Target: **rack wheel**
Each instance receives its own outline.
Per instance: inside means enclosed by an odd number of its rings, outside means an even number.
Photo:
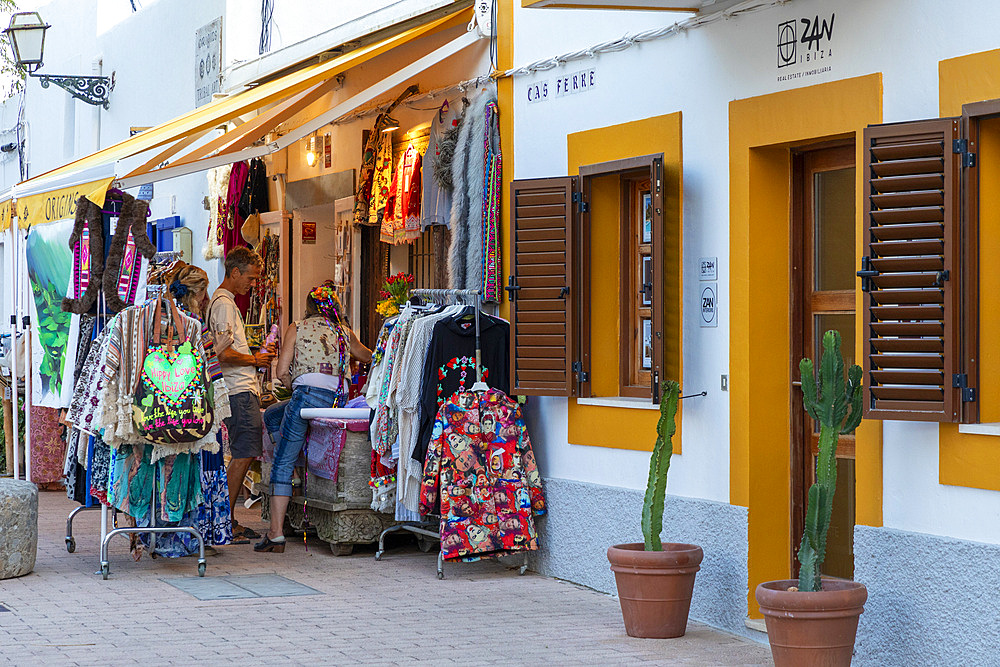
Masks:
[[[380,561],[382,559],[383,551],[380,550],[375,552],[375,559],[376,561]]]
[[[527,565],[523,565],[519,567],[519,575],[523,576],[527,570],[528,566]]]
[[[74,553],[76,546],[75,539],[72,537],[66,537],[65,544],[66,542],[66,549],[68,553]]]
[[[352,555],[354,549],[354,545],[349,543],[345,544],[341,543],[333,543],[330,545],[332,554],[339,557]]]
[[[107,580],[109,576],[110,566],[109,568],[109,563],[101,563],[101,573],[103,580]]]
[[[444,575],[443,571],[438,571],[437,573],[437,577],[439,580],[443,580],[444,579]]]
[[[435,546],[437,542],[430,538],[421,535],[417,535],[417,542],[418,548],[421,552],[426,553],[430,552]]]
[[[198,564],[198,569],[197,567],[198,575],[199,577],[203,577],[205,576],[206,568],[206,563],[202,562]]]

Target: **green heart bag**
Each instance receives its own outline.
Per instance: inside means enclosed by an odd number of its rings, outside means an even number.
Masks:
[[[176,444],[194,442],[208,435],[214,422],[213,395],[202,353],[186,338],[184,325],[174,301],[168,297],[161,297],[155,308],[152,332],[133,401],[133,421],[139,433],[148,441],[158,444]],[[161,335],[164,303],[167,304],[167,325],[165,335]]]

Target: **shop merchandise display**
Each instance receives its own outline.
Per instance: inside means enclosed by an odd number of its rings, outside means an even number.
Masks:
[[[452,395],[439,410],[435,421],[434,436],[425,462],[420,508],[422,514],[435,513],[435,506],[440,502],[440,532],[442,553],[446,559],[465,558],[490,554],[534,549],[538,547],[534,516],[545,513],[545,503],[540,480],[520,406],[501,391],[491,389],[484,392],[462,392]]]
[[[491,271],[497,274],[490,279],[492,284],[498,283],[497,233],[496,222],[488,232],[487,225],[491,219],[498,220],[499,203],[500,147],[497,119],[497,101],[495,87],[490,87],[476,98],[465,112],[460,127],[451,166],[453,188],[450,216],[451,241],[448,257],[449,288],[481,290],[486,286],[487,241],[495,252]],[[485,294],[487,300],[496,300],[499,296],[498,289]]]
[[[230,173],[233,167],[229,164],[207,170],[209,209],[210,213],[207,236],[203,251],[203,255],[206,260],[221,259],[225,257],[225,251],[221,241],[220,228],[224,226],[226,217],[226,196],[229,186]]]
[[[442,555],[447,559],[473,559],[480,556],[538,548],[532,515],[544,512],[544,499],[525,425],[517,404],[508,398],[509,324],[466,305],[426,306],[407,305],[383,326],[374,352],[366,398],[374,413],[371,425],[373,510],[394,511],[397,521],[414,521],[427,514],[441,514]],[[452,484],[467,485],[469,493],[479,494],[460,500],[456,491],[437,510],[438,489],[449,489]],[[477,341],[483,367],[476,369]],[[484,381],[485,392],[474,383]],[[476,317],[479,321],[478,342],[476,334]]]
[[[79,344],[83,361],[78,365],[73,399],[66,420],[73,425],[65,458],[67,493],[83,505],[95,500],[125,513],[124,524],[146,528],[192,526],[207,544],[225,544],[231,540],[228,488],[218,438],[221,422],[229,413],[228,395],[206,326],[164,294],[111,316],[103,328],[104,315],[98,316],[86,330],[87,344]],[[144,429],[142,416],[152,405],[141,405],[146,397],[155,395],[172,402],[200,402],[205,413],[197,432],[191,433],[195,405],[183,409],[179,424],[163,424],[166,429]],[[197,553],[198,539],[191,533],[159,534],[155,542],[155,554],[171,557]],[[143,533],[133,540],[133,555],[138,559],[142,548],[153,548],[149,534]],[[162,280],[173,272],[169,265],[149,271],[155,279]],[[185,367],[185,360],[198,360]]]
[[[457,108],[452,106],[446,99],[439,109],[434,114],[429,131],[428,144],[423,160],[424,171],[422,178],[421,216],[423,226],[436,225],[448,225],[450,220],[452,182],[450,168],[455,142],[445,139],[447,135],[457,135],[460,119]]]
[[[246,327],[248,343],[252,347],[261,347],[270,342],[277,342],[277,336],[265,340],[265,336],[278,324],[281,310],[278,289],[280,258],[280,238],[267,230],[256,249],[263,262],[261,276],[252,289]]]
[[[384,242],[396,245],[414,241],[419,237],[421,229],[421,154],[411,142],[407,147],[394,171],[381,227],[380,239]]]
[[[376,155],[373,172],[368,218],[369,224],[381,224],[385,211],[385,207],[389,196],[392,176],[392,133],[376,130],[381,137]]]

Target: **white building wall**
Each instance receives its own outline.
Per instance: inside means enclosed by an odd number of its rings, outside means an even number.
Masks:
[[[882,71],[884,88],[884,122],[938,116],[938,62],[943,59],[1000,47],[995,29],[1000,13],[996,3],[968,0],[941,4],[932,0],[859,2],[851,0],[795,0],[781,6],[719,22],[616,53],[604,54],[515,80],[514,176],[518,179],[565,175],[568,133],[679,111],[683,113],[684,290],[683,377],[685,394],[708,390],[708,396],[685,401],[683,413],[683,452],[672,461],[669,486],[670,494],[729,502],[729,394],[720,390],[720,376],[729,372],[729,170],[729,101]],[[1000,543],[1000,493],[938,484],[937,426],[887,421],[884,426],[884,526],[971,540]],[[566,399],[533,399],[529,405],[537,454],[544,476],[634,489],[645,488],[649,454],[567,444]],[[661,13],[521,9],[515,8],[515,67],[588,47],[610,38],[672,23],[675,16]],[[832,68],[830,72],[779,82],[776,26],[783,21],[835,14],[831,57],[815,64]],[[700,328],[696,317],[699,296],[698,261],[701,256],[719,257],[720,315],[718,329]],[[596,66],[598,85],[589,92],[528,104],[527,85]],[[777,280],[785,273],[777,267]]]

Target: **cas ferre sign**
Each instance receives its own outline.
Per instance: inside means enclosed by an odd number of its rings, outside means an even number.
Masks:
[[[556,98],[591,91],[597,84],[596,68],[588,68],[579,71],[563,75],[553,79],[538,80],[529,83],[526,88],[526,97],[528,103],[544,102],[551,98]]]

